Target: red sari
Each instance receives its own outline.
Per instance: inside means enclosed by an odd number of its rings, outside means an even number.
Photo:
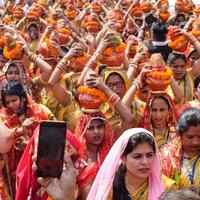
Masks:
[[[34,150],[34,148],[35,138],[39,131],[39,125],[36,129],[34,134],[30,140],[28,145],[27,146],[19,163],[16,174],[17,182],[17,188],[15,200],[26,200],[30,198],[32,200],[47,200],[49,195],[45,192],[41,192],[42,187],[41,186],[38,182],[35,173],[32,169],[33,161],[32,163],[32,158]],[[82,172],[86,165],[85,161],[84,160],[81,156],[80,150],[81,148],[81,144],[77,138],[69,131],[67,131],[66,136],[68,145],[67,146],[67,150],[73,162],[75,168],[78,175],[77,180],[77,184],[79,184],[79,180],[82,180],[81,175],[82,177],[81,172]]]
[[[98,171],[105,158],[110,150],[114,142],[114,134],[112,128],[107,120],[104,116],[103,113],[99,112],[95,111],[97,112],[87,113],[82,113],[77,122],[76,128],[75,131],[75,135],[79,138],[81,142],[83,147],[81,150],[85,160],[88,161],[88,156],[86,150],[86,142],[84,138],[84,135],[86,130],[92,119],[101,119],[105,121],[104,139],[100,146],[99,147],[97,155],[97,161],[96,161],[91,164],[87,166],[82,176],[81,184],[79,185],[81,189],[86,187],[87,186],[92,183],[92,182],[95,178]]]
[[[167,120],[167,126],[168,130],[165,136],[164,141],[157,141],[157,143],[159,147],[159,149],[165,146],[165,144],[175,138],[180,139],[177,136],[175,129],[178,117],[178,115],[175,104],[169,95],[164,91],[155,91],[151,93],[150,93],[147,99],[147,102],[144,110],[143,115],[142,127],[154,133],[154,129],[151,120],[151,105],[153,100],[158,97],[163,97],[168,101],[169,105],[169,112]],[[156,138],[156,135],[155,136]]]
[[[17,166],[20,160],[22,155],[25,148],[26,142],[28,142],[32,134],[31,135],[26,135],[15,139],[15,142],[13,147],[8,153],[4,155],[4,158],[6,162],[6,172],[8,179],[8,186],[12,197],[14,198],[15,195],[16,173]],[[39,104],[35,103],[30,97],[28,99],[27,110],[24,115],[24,119],[33,117],[36,121],[46,120],[48,119],[48,115],[43,111]],[[0,113],[0,118],[8,128],[13,128],[20,127],[22,122],[17,114],[15,114],[8,109],[7,108],[3,108]],[[32,133],[37,125],[37,123],[33,126],[32,130],[33,129]]]

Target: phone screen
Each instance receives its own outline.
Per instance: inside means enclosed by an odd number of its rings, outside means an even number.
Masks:
[[[37,169],[36,173],[37,177],[44,177],[59,178],[62,172],[63,168],[64,153],[65,149],[66,133],[66,122],[43,121],[42,121],[40,125],[39,136],[38,147],[36,165],[37,163]]]

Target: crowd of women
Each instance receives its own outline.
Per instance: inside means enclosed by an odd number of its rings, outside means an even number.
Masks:
[[[170,13],[168,0],[111,0],[21,0],[17,3],[12,0],[5,0],[3,5],[0,9],[0,107],[0,200],[110,200],[153,200],[200,199],[200,4],[195,4],[190,0],[176,0],[174,8],[174,15]],[[65,121],[67,125],[64,165],[60,178],[47,178],[37,177],[36,173],[37,167],[36,162],[40,124],[42,120]]]

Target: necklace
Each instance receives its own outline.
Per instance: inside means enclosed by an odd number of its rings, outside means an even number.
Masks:
[[[145,200],[147,199],[148,189],[148,184],[146,180],[138,189],[134,191],[134,189],[126,183],[126,185],[125,183],[127,189],[129,193],[129,196],[131,200]]]
[[[163,146],[169,138],[169,131],[167,128],[161,133],[162,132],[156,133],[155,129],[156,130],[155,128],[153,132],[154,133],[156,140],[157,143],[159,148],[161,148],[161,146]]]

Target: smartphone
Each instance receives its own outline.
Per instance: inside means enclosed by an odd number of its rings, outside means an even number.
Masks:
[[[53,178],[59,178],[62,172],[63,168],[64,156],[66,137],[66,131],[67,127],[66,122],[44,121],[42,121],[40,125],[39,136],[37,154],[37,158],[36,162],[37,168],[36,173],[37,177],[41,177],[46,178],[48,177]]]

